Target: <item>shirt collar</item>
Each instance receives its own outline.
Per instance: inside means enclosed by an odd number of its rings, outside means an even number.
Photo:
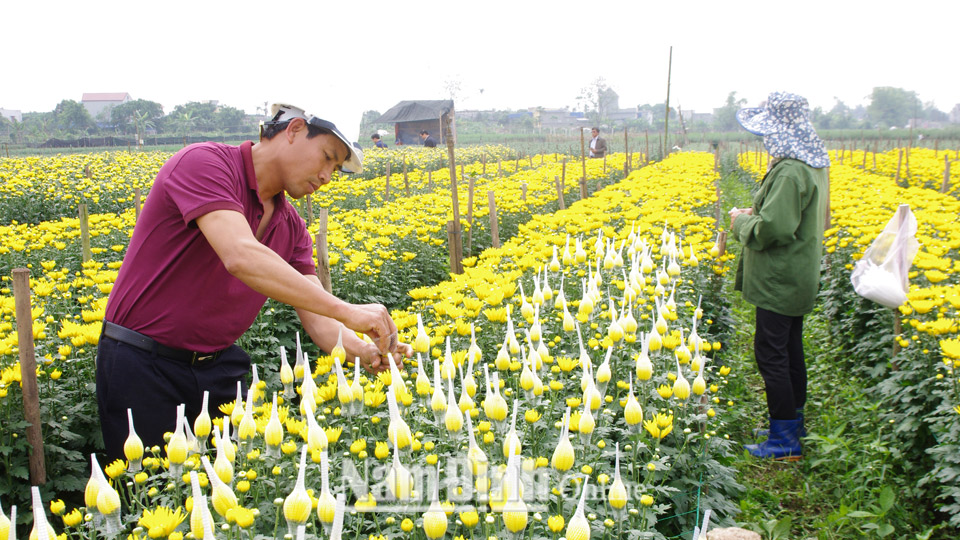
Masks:
[[[242,158],[248,187],[255,191],[258,189],[256,177],[252,157],[252,151],[253,141],[246,141],[239,146]]]

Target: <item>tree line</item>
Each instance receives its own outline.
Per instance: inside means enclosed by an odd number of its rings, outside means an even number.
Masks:
[[[260,117],[249,116],[242,110],[234,107],[210,103],[192,102],[176,106],[171,112],[164,114],[162,106],[158,102],[137,99],[110,107],[94,118],[82,104],[74,100],[63,100],[50,112],[23,113],[23,122],[0,117],[0,140],[7,140],[14,144],[39,143],[51,138],[67,139],[87,137],[118,136],[132,136],[134,141],[144,139],[149,136],[184,136],[197,134],[218,135],[255,133]]]

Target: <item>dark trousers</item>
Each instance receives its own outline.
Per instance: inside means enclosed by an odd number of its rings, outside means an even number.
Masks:
[[[237,382],[241,381],[242,397],[246,399],[246,375],[250,370],[251,360],[245,351],[235,345],[225,350],[217,359],[193,364],[184,361],[169,359],[101,335],[98,348],[96,377],[97,395],[101,428],[108,460],[123,459],[123,445],[129,433],[127,409],[132,409],[135,430],[146,448],[156,445],[164,447],[163,433],[175,431],[176,423],[176,408],[185,403],[185,415],[190,426],[201,411],[203,392],[209,391],[208,411],[212,419],[222,415],[217,406],[235,400],[237,391]]]
[[[788,420],[796,419],[797,410],[805,407],[807,378],[802,339],[803,316],[786,316],[757,307],[756,312],[756,328],[754,346],[755,356],[760,373],[764,380],[768,409],[771,419]]]

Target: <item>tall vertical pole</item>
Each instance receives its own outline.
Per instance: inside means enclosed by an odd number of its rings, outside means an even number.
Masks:
[[[664,137],[661,155],[665,157],[669,154],[670,148],[668,134],[670,104],[670,89],[672,66],[672,47],[671,45],[669,50],[668,69],[667,92],[666,98],[665,109]]]

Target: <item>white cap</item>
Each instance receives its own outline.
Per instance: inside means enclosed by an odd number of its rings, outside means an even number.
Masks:
[[[341,167],[344,173],[362,173],[363,151],[357,142],[352,142],[338,129],[334,123],[315,116],[296,106],[283,103],[273,103],[270,108],[271,122],[286,122],[295,118],[301,118],[311,125],[328,130],[338,137],[348,147],[348,156]]]

